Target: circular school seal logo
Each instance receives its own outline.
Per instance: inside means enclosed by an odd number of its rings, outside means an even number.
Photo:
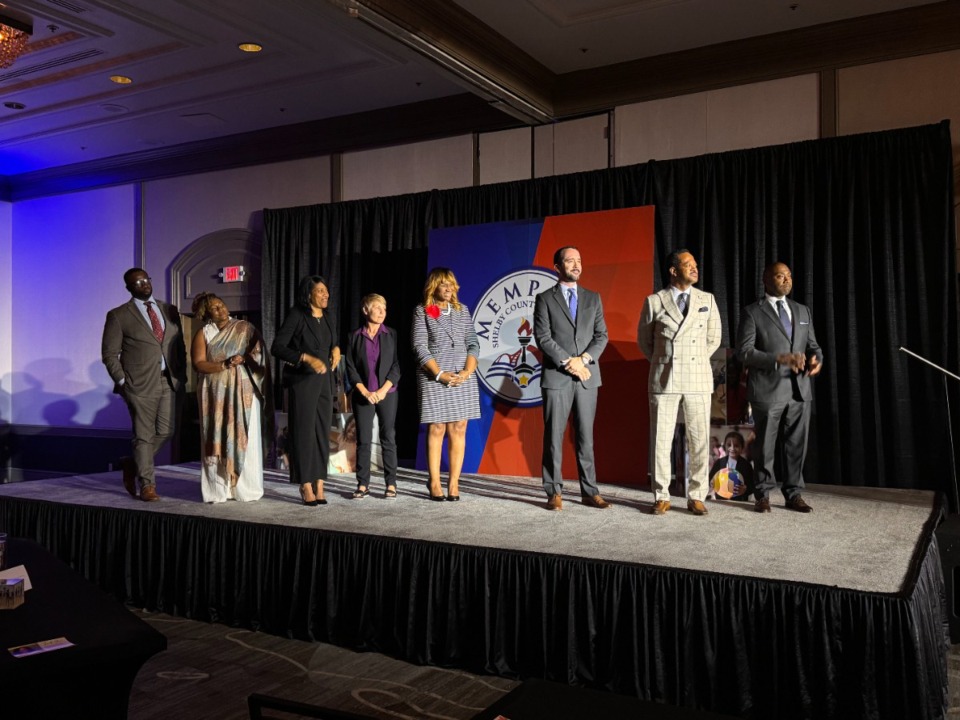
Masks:
[[[473,313],[473,321],[480,345],[477,373],[482,385],[498,399],[520,406],[535,406],[541,404],[540,381],[542,356],[533,336],[535,296],[557,283],[555,273],[539,268],[531,268],[503,276],[493,283],[480,298]]]

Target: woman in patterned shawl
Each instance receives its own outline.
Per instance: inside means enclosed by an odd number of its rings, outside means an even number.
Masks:
[[[263,495],[263,458],[269,443],[273,412],[269,402],[269,365],[260,334],[250,322],[230,318],[225,303],[213,293],[201,293],[193,300],[194,319],[203,324],[192,340],[192,365],[199,375],[197,389],[201,430],[202,494],[204,502],[219,503],[227,500],[252,501]]]

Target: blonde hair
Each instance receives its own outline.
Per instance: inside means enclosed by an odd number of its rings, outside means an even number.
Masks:
[[[371,293],[364,296],[361,300],[361,308],[363,313],[367,314],[374,304],[378,303],[383,305],[386,310],[387,305],[387,301],[382,295],[375,293]]]
[[[216,300],[223,302],[223,300],[213,293],[205,292],[201,292],[195,298],[192,305],[192,312],[196,320],[204,323],[209,320],[209,307],[212,302]]]
[[[453,292],[451,304],[458,312],[461,308],[457,294],[460,287],[453,272],[449,268],[443,267],[437,267],[430,271],[425,282],[424,289],[423,304],[425,307],[435,303],[435,295],[440,285],[445,282],[453,285]]]

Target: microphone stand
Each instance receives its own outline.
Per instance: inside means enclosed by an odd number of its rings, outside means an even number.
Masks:
[[[901,346],[898,350],[934,368],[942,374],[946,404],[948,431],[948,436],[950,441],[951,459],[950,465],[952,473],[954,494],[951,500],[951,509],[956,512],[960,503],[960,488],[958,484],[956,466],[956,458],[953,435],[947,377],[960,381],[960,376],[955,374],[919,355]]]

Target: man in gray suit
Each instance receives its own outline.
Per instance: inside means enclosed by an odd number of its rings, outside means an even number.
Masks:
[[[647,297],[642,310],[638,328],[638,344],[650,363],[648,384],[653,485],[656,499],[651,514],[663,515],[670,509],[670,458],[679,408],[683,408],[690,467],[687,508],[698,517],[708,513],[704,501],[708,488],[710,407],[713,388],[713,374],[709,359],[721,343],[721,322],[714,295],[692,287],[699,279],[697,263],[689,251],[682,249],[671,253],[668,260],[669,286]]]
[[[186,354],[180,316],[176,307],[153,299],[151,279],[141,268],[133,268],[124,273],[124,282],[132,297],[130,301],[108,312],[102,336],[102,360],[115,384],[114,391],[124,399],[131,416],[133,428],[133,457],[122,460],[124,486],[132,496],[137,497],[135,480],[139,479],[139,497],[146,502],[159,500],[156,490],[154,456],[173,434],[186,383]]]
[[[804,484],[802,472],[807,446],[810,407],[813,397],[810,379],[822,370],[823,353],[817,342],[809,308],[786,298],[792,290],[792,277],[789,267],[779,262],[767,266],[763,276],[765,298],[744,308],[740,319],[737,354],[748,369],[748,398],[753,410],[756,436],[751,454],[756,473],[755,508],[757,512],[770,512],[769,494],[777,487],[776,464],[783,473],[782,488],[786,507],[797,512],[810,512],[812,508],[805,502],[801,494]]]
[[[563,435],[572,410],[574,421],[574,434],[582,504],[603,509],[611,506],[600,496],[596,478],[593,444],[593,427],[601,378],[598,359],[609,341],[600,295],[577,285],[583,267],[580,252],[574,247],[567,246],[556,251],[553,262],[560,281],[553,288],[537,295],[535,300],[534,333],[537,344],[543,355],[541,382],[544,418],[544,433],[542,463],[543,484],[548,498],[547,509],[562,510],[562,451]]]

